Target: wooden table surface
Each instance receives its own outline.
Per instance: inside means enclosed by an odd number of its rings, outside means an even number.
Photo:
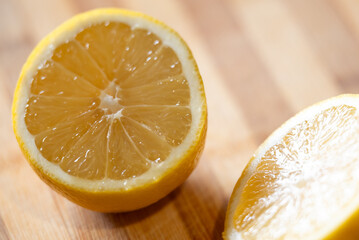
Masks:
[[[0,0],[0,239],[198,239],[220,239],[228,200],[234,185],[251,155],[261,142],[284,121],[303,108],[320,100],[343,93],[358,93],[359,86],[359,1],[353,0],[162,0],[77,0]],[[208,100],[209,120],[208,134],[205,150],[198,167],[184,184],[163,199],[149,207],[134,212],[115,214],[103,214],[81,208],[54,192],[37,177],[21,154],[13,134],[10,115],[12,96],[19,72],[28,55],[37,42],[60,23],[77,13],[99,7],[122,7],[144,12],[164,21],[180,33],[192,49],[203,77]]]

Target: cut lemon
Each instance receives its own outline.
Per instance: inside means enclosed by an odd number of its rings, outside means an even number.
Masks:
[[[223,236],[228,239],[359,239],[358,223],[359,217],[359,95],[342,95],[311,106],[286,122],[278,129],[261,145],[248,164],[233,191],[228,208]]]
[[[84,207],[102,212],[127,211],[137,209],[148,205],[160,199],[182,183],[194,169],[203,150],[207,126],[207,110],[203,84],[195,61],[188,47],[178,34],[162,23],[144,14],[117,9],[98,9],[76,16],[62,25],[41,41],[31,54],[23,68],[15,92],[13,106],[13,125],[18,142],[28,161],[37,173],[46,183],[72,201]]]

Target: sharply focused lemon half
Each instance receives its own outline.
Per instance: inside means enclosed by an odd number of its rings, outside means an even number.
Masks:
[[[277,130],[261,145],[248,164],[241,177],[234,188],[228,208],[223,236],[227,239],[321,239],[359,239],[359,95],[342,95],[309,107],[288,121]]]
[[[144,14],[117,9],[98,9],[76,16],[62,25],[41,41],[31,54],[23,68],[16,88],[13,105],[13,123],[16,136],[20,146],[30,164],[40,177],[53,188],[75,203],[90,209],[107,212],[134,210],[148,205],[160,199],[182,183],[194,169],[203,150],[207,126],[207,112],[204,88],[196,63],[188,47],[178,34],[162,23]]]

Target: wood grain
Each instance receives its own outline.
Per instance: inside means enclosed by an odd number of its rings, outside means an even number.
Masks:
[[[0,197],[0,239],[220,239],[227,205],[233,187],[254,150],[270,133],[287,119],[301,109],[320,100],[342,93],[359,93],[359,2],[355,0],[315,0],[311,1],[295,0],[108,0],[101,1],[73,0],[0,0]],[[198,167],[184,184],[163,199],[149,207],[129,213],[105,214],[89,211],[73,204],[48,188],[33,172],[20,152],[13,134],[10,117],[12,96],[21,67],[31,50],[41,38],[62,22],[77,13],[98,7],[120,7],[144,12],[165,22],[180,33],[193,51],[204,80],[208,100],[209,123],[206,147]]]

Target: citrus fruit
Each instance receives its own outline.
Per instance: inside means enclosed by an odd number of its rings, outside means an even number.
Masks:
[[[358,223],[359,217],[359,95],[342,95],[319,103],[304,110],[286,122],[269,137],[259,148],[249,162],[237,183],[233,191],[228,208],[225,223],[225,229],[223,235],[225,239],[359,239]]]
[[[179,35],[161,22],[141,13],[117,9],[97,9],[76,16],[63,24],[43,39],[35,48],[24,65],[15,91],[13,105],[13,126],[18,143],[31,166],[41,178],[54,189],[75,203],[90,209],[105,212],[117,212],[134,210],[148,205],[160,199],[182,183],[194,169],[204,146],[207,124],[207,111],[204,87],[195,61],[189,48]]]

